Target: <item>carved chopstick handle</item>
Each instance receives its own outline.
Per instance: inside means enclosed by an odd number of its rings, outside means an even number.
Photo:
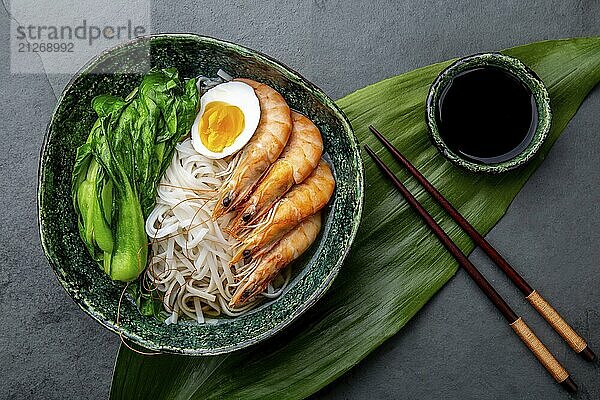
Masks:
[[[576,391],[577,389],[575,384],[569,376],[569,374],[566,370],[537,337],[534,333],[523,320],[520,316],[519,318],[510,324],[510,326],[546,369],[555,380],[557,382],[563,385],[570,391]]]
[[[586,342],[562,317],[536,290],[535,290],[525,297],[529,302],[567,343],[575,352],[579,353],[587,359],[591,361],[595,358],[594,354],[588,347]]]

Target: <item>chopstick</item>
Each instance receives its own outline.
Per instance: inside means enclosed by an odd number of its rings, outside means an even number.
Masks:
[[[531,287],[526,281],[499,253],[444,197],[382,134],[372,125],[368,127],[372,132],[392,154],[426,190],[470,237],[509,278],[525,296],[526,300],[531,304],[575,352],[579,354],[587,361],[593,361],[596,357],[586,342],[542,296],[539,292]]]
[[[394,174],[366,144],[365,149],[382,171],[386,174],[410,205],[414,209],[463,268],[505,318],[513,330],[531,351],[556,381],[562,385],[566,390],[573,393],[577,391],[577,386],[565,369],[536,336],[523,320],[510,307],[452,240]]]

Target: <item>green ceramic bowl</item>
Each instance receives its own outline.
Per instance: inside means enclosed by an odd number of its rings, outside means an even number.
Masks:
[[[445,157],[455,164],[474,172],[500,173],[514,169],[526,163],[534,157],[541,147],[549,132],[551,125],[551,112],[549,95],[541,79],[530,69],[518,59],[498,53],[483,53],[466,57],[458,60],[442,71],[431,86],[426,105],[426,119],[432,142]],[[534,96],[538,113],[538,121],[537,128],[529,144],[519,153],[509,160],[497,163],[479,163],[465,158],[451,150],[444,141],[439,132],[436,121],[437,108],[440,97],[447,85],[459,74],[468,70],[483,67],[494,67],[504,69],[520,80]]]
[[[290,68],[263,54],[235,44],[191,34],[165,34],[140,38],[108,50],[89,62],[67,85],[52,116],[41,152],[38,194],[39,224],[44,251],[61,284],[76,303],[93,318],[112,331],[122,334],[126,339],[151,350],[196,355],[220,354],[249,346],[275,334],[289,324],[318,300],[331,285],[340,268],[358,228],[362,209],[363,173],[358,145],[349,122],[343,113],[325,93]],[[271,85],[283,95],[291,107],[309,116],[321,130],[327,155],[336,178],[336,189],[325,215],[323,229],[318,240],[294,267],[293,281],[278,299],[264,303],[250,313],[234,319],[222,318],[217,323],[200,325],[190,322],[167,325],[151,317],[143,317],[129,297],[122,304],[117,324],[117,309],[123,284],[111,281],[90,258],[78,233],[76,216],[71,203],[71,176],[76,148],[84,142],[95,119],[90,103],[94,96],[104,93],[125,96],[137,85],[148,67],[177,67],[182,77],[214,76],[220,67],[234,76],[247,77]]]

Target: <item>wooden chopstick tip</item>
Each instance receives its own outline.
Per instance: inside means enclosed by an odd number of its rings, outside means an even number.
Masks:
[[[569,393],[575,393],[578,391],[578,387],[577,385],[569,375],[564,381],[560,383]]]
[[[579,353],[585,360],[591,362],[595,361],[597,357],[596,356],[594,352],[589,348],[589,345],[585,345],[587,346],[580,352]]]

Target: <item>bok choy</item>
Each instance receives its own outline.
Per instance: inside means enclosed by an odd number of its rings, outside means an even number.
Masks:
[[[195,118],[198,96],[195,79],[181,81],[175,68],[150,71],[138,87],[125,99],[109,95],[99,95],[92,100],[92,107],[98,117],[92,128],[86,143],[78,148],[72,179],[72,190],[73,204],[78,216],[79,232],[90,254],[113,280],[126,281],[134,280],[146,266],[148,250],[148,239],[145,232],[145,219],[154,207],[157,186],[172,158],[176,145],[181,138],[188,133]]]

